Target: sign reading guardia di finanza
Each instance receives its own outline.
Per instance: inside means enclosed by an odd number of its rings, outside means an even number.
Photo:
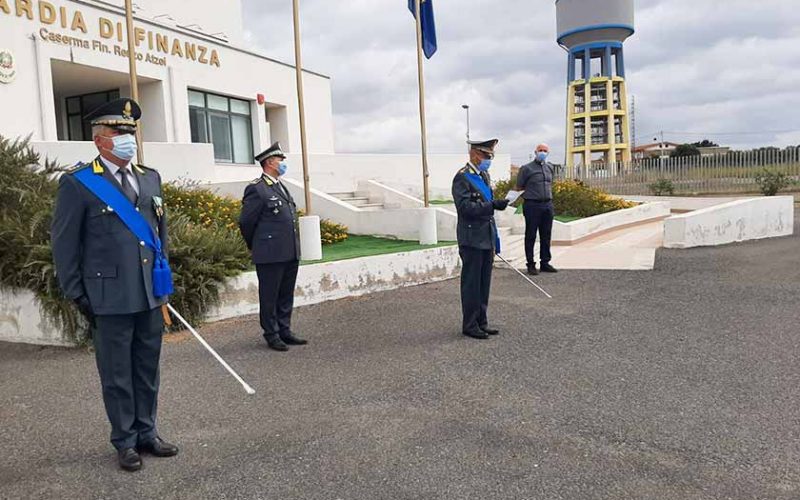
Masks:
[[[113,42],[123,43],[125,31],[124,23],[120,21],[116,22],[104,17],[98,17],[97,32],[98,38],[80,38],[80,34],[89,35],[89,30],[84,15],[80,10],[58,7],[44,0],[36,2],[32,0],[14,0],[12,9],[11,0],[0,0],[0,13],[39,22],[44,26],[40,28],[39,35],[43,41],[91,50],[104,54],[112,54],[127,58],[127,49]],[[183,41],[178,38],[135,27],[133,32],[137,49],[144,44],[149,52],[143,54],[137,51],[137,60],[163,66],[167,65],[167,55],[182,58],[211,66],[220,67],[220,58],[216,49],[210,49],[204,45]],[[59,27],[73,33],[67,34],[54,32],[46,26]]]

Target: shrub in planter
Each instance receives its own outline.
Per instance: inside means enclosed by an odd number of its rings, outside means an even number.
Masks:
[[[673,182],[671,180],[664,178],[660,178],[655,182],[648,185],[648,188],[653,195],[658,196],[669,196],[673,195],[675,190]]]
[[[0,287],[12,290],[29,290],[33,293],[44,318],[63,331],[71,340],[84,341],[85,322],[71,303],[63,297],[55,277],[49,232],[57,185],[56,175],[63,170],[50,162],[40,165],[40,158],[29,146],[27,141],[12,141],[0,136],[0,254]],[[226,278],[250,268],[249,254],[237,230],[226,227],[227,222],[217,223],[194,222],[199,212],[181,213],[181,206],[171,207],[166,202],[170,235],[169,244],[170,260],[174,275],[176,292],[170,300],[188,318],[197,322],[218,299],[218,291]],[[166,192],[170,196],[193,197],[188,189],[177,187],[172,192],[168,186]],[[217,197],[205,201],[225,206],[225,200]]]
[[[762,194],[766,196],[775,196],[780,190],[790,186],[794,183],[785,173],[764,168],[761,172],[756,175],[755,180]]]
[[[577,180],[562,180],[553,182],[553,201],[556,215],[561,215],[579,217],[587,217],[636,206],[636,204],[610,195],[597,188],[592,188]]]
[[[169,183],[162,187],[165,204],[171,209],[187,217],[191,222],[205,227],[218,226],[233,230],[238,233],[238,220],[241,210],[241,201],[230,198],[220,196],[208,189],[198,187],[192,183],[177,184]]]

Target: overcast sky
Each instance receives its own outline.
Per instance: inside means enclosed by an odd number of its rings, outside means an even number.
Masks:
[[[663,130],[667,141],[692,142],[705,138],[739,148],[768,145],[800,144],[800,7],[797,0],[636,0],[636,34],[626,42],[625,58],[629,93],[636,97],[637,144],[648,143]],[[563,160],[567,55],[556,43],[555,1],[546,0],[434,0],[439,51],[425,66],[429,148],[432,153],[462,152],[466,129],[464,104],[470,105],[471,138],[500,138],[500,152],[511,153],[513,161],[525,160],[537,142],[550,142],[556,162]],[[331,76],[337,152],[391,153],[419,151],[415,26],[405,0],[300,0],[304,67]],[[247,43],[265,55],[293,63],[291,0],[243,0]]]

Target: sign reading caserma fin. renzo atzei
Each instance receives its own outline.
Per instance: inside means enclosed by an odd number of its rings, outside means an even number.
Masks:
[[[47,1],[21,0],[0,0],[0,15],[9,15],[37,22],[43,25],[38,34],[45,41],[127,57],[126,49],[122,45],[125,40],[125,29],[123,20],[117,21],[101,16],[97,18],[95,35],[91,34],[84,14],[81,10],[58,7]],[[135,27],[134,36],[137,49],[137,59],[165,66],[167,56],[176,57],[215,67],[221,67],[220,57],[217,50],[198,43],[185,41],[173,36]],[[72,33],[67,34],[50,31],[59,27]],[[88,34],[91,38],[81,37]],[[121,45],[113,45],[116,41]]]

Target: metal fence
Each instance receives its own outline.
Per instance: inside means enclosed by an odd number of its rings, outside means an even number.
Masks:
[[[572,171],[562,169],[559,177],[578,179],[589,185],[617,195],[645,195],[662,194],[671,187],[676,195],[756,193],[761,192],[756,178],[766,172],[783,173],[793,183],[784,191],[800,191],[800,147],[781,149],[769,149],[747,152],[731,152],[726,155],[702,156],[691,156],[672,158],[650,158],[621,163],[582,165],[573,167]]]

